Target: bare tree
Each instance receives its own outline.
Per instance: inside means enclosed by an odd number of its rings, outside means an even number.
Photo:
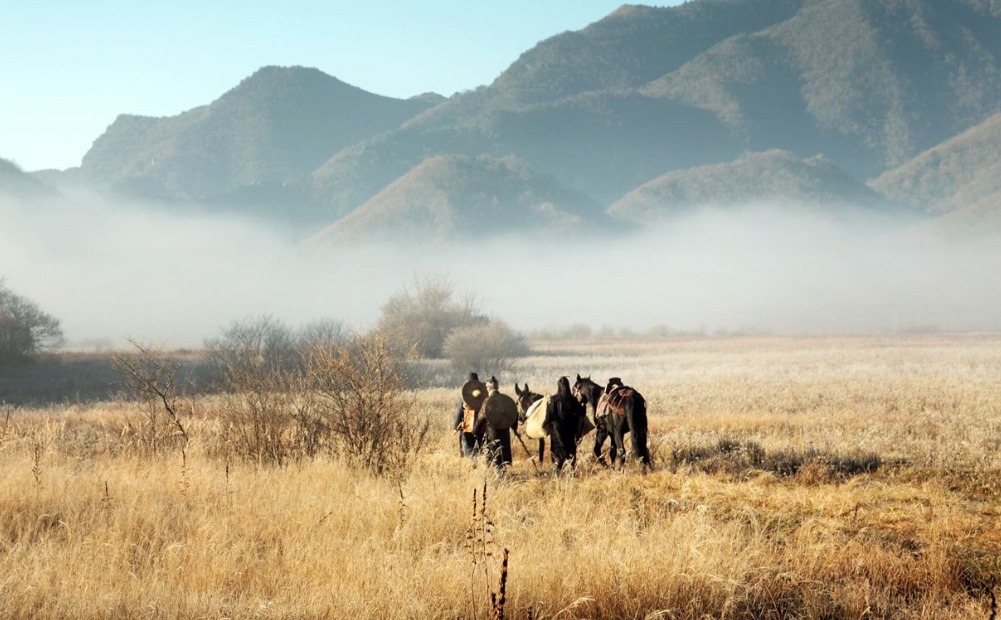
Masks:
[[[0,366],[21,364],[31,360],[40,354],[62,346],[64,339],[59,320],[41,310],[35,302],[18,295],[6,287],[5,283],[0,278]]]

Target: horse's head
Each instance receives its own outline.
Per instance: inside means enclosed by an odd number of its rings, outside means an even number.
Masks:
[[[588,377],[581,377],[578,373],[572,388],[572,393],[581,404],[586,405],[590,404],[596,407],[598,398],[601,392],[601,387]]]
[[[527,412],[532,403],[541,399],[542,395],[530,391],[528,384],[526,383],[523,390],[515,383],[515,392],[517,396],[517,401],[519,413],[519,421],[523,423]]]

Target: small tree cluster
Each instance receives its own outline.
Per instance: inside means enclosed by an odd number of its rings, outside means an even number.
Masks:
[[[417,279],[412,289],[405,289],[392,297],[382,308],[379,330],[400,351],[412,353],[415,357],[436,359],[443,358],[450,360],[453,368],[461,372],[472,370],[496,373],[510,371],[516,358],[529,354],[529,349],[525,339],[503,322],[492,321],[478,310],[471,298],[461,302],[453,301],[454,292],[452,284],[445,278]]]
[[[378,328],[397,348],[423,358],[441,358],[445,341],[449,334],[457,328],[485,324],[489,320],[478,311],[472,299],[457,301],[453,300],[454,292],[452,284],[444,277],[417,279],[412,288],[406,288],[391,297],[383,306]]]
[[[510,371],[516,358],[529,354],[529,348],[524,337],[513,330],[503,322],[495,321],[487,324],[457,328],[450,333],[446,339],[443,349],[446,356],[451,362],[454,369],[461,372],[470,369],[478,369],[480,372],[498,374]]]
[[[6,287],[0,278],[0,367],[18,365],[31,361],[40,354],[62,346],[64,339],[59,320],[41,310],[35,302],[18,295]]]

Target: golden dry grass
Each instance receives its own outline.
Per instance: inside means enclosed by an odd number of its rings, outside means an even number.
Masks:
[[[537,391],[553,385],[561,374],[620,375],[649,399],[655,466],[652,471],[602,469],[585,457],[576,477],[538,476],[519,446],[509,475],[496,482],[488,469],[460,459],[449,429],[455,391],[431,388],[418,394],[420,412],[440,419],[436,439],[409,474],[398,479],[376,479],[324,458],[271,469],[220,457],[214,399],[199,400],[187,425],[193,439],[187,450],[144,456],[129,448],[121,433],[124,418],[137,414],[129,403],[15,412],[0,430],[0,618],[119,618],[488,617],[490,591],[497,588],[501,549],[510,549],[505,617],[566,618],[784,618],[988,618],[991,572],[998,572],[1001,536],[998,444],[1001,438],[1001,337],[981,335],[832,338],[749,338],[541,345],[546,353],[526,360],[516,377],[504,378],[502,390],[527,379]],[[740,454],[753,444],[764,454],[806,457],[792,476],[749,465]],[[487,483],[490,532],[471,532],[473,493]],[[862,474],[831,469],[832,458],[876,455],[883,466]]]

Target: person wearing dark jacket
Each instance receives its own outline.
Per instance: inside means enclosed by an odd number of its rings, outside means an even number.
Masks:
[[[513,425],[500,428],[493,425],[487,417],[485,404],[476,417],[475,430],[478,436],[482,437],[482,445],[486,451],[486,463],[494,467],[495,473],[498,477],[502,476],[506,467],[512,463],[511,430],[517,431],[517,414],[513,419]],[[498,380],[492,376],[487,382],[488,399],[498,393],[499,389]]]
[[[575,466],[578,434],[580,427],[580,418],[585,415],[584,406],[573,396],[568,378],[564,376],[559,379],[556,394],[551,397],[547,410],[547,419],[550,423],[551,451],[556,463],[556,472],[559,473],[565,463],[569,461],[571,469]]]
[[[474,431],[474,422],[477,411],[471,408],[460,395],[457,406],[453,427],[459,435],[460,455],[466,457],[474,458],[478,455],[481,448],[482,435],[478,436]],[[467,378],[466,386],[472,382],[479,383],[478,373],[470,372]]]

